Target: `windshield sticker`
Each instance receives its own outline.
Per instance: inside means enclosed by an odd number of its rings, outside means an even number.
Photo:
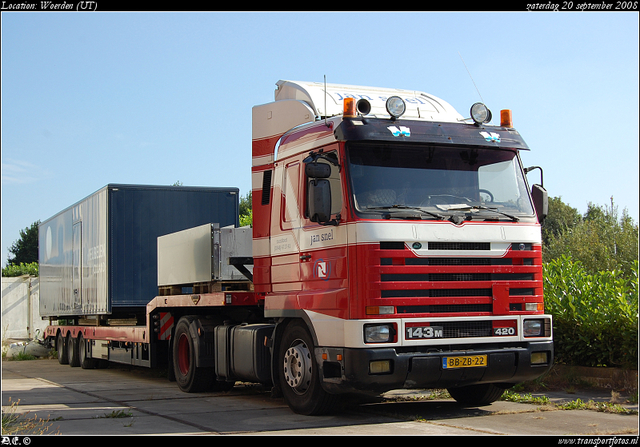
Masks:
[[[484,137],[486,141],[491,142],[495,142],[500,143],[501,139],[499,134],[494,132],[488,133],[490,132],[480,132],[480,135]]]
[[[387,126],[388,130],[395,136],[409,137],[410,135],[410,128],[409,128],[405,126],[399,126],[399,128],[395,126]]]

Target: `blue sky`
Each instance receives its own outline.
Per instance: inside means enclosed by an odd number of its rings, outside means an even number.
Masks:
[[[9,247],[19,236],[19,231],[37,220],[44,220],[109,183],[215,186],[238,186],[243,196],[250,190],[251,107],[272,101],[277,80],[323,81],[335,83],[420,90],[443,98],[466,117],[471,104],[480,100],[473,82],[496,118],[502,108],[512,108],[514,124],[532,150],[522,155],[524,164],[544,167],[544,182],[549,194],[584,212],[589,202],[608,206],[611,197],[638,222],[638,13],[506,13],[341,13],[132,13],[101,12],[95,13],[2,13],[2,266],[6,265]],[[530,183],[538,182],[538,171],[529,174]]]

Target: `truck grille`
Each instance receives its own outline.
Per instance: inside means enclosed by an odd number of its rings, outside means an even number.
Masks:
[[[401,242],[391,241],[370,248],[366,262],[369,267],[365,287],[367,297],[384,299],[384,305],[394,305],[398,314],[425,315],[496,315],[511,312],[524,311],[524,302],[542,302],[542,271],[541,246],[528,243],[512,243],[503,257],[490,257],[491,244],[483,242],[428,242],[422,253],[428,254],[419,258]]]

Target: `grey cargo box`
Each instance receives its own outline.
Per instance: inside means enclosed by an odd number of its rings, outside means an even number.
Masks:
[[[239,228],[229,227],[222,228],[216,223],[210,223],[159,237],[157,241],[158,265],[158,286],[187,285],[212,281],[244,281],[248,278],[229,262],[231,258],[252,258],[252,231],[250,227],[243,227]],[[251,273],[252,265],[246,269]]]
[[[110,184],[41,223],[39,227],[40,299],[40,315],[44,317],[111,314],[118,308],[132,308],[143,307],[157,295],[157,237],[215,221],[222,226],[238,226],[239,188],[129,185]]]

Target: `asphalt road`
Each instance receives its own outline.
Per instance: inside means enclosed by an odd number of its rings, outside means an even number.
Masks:
[[[255,385],[239,384],[231,391],[196,394],[184,394],[159,371],[113,366],[108,369],[86,370],[58,364],[57,360],[2,361],[2,398],[3,412],[23,413],[25,417],[44,420],[47,434],[77,435],[359,435],[367,436],[438,435],[483,436],[487,435],[552,436],[602,435],[632,435],[637,442],[639,415],[624,415],[585,410],[560,410],[556,407],[500,401],[483,407],[463,408],[451,399],[418,400],[420,393],[399,390],[373,402],[349,401],[331,416],[309,417],[293,413],[280,398],[273,398],[269,391]],[[589,394],[555,395],[554,399],[610,400],[610,392],[596,392]]]

